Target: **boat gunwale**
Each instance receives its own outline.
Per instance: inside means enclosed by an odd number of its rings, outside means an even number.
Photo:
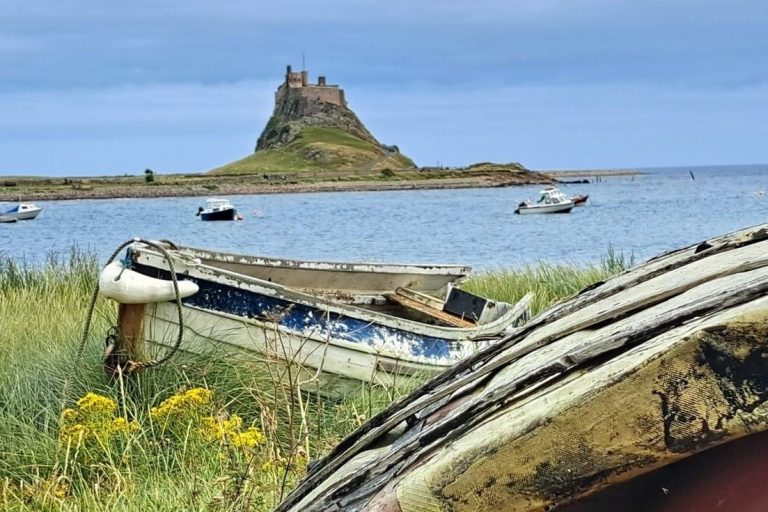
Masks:
[[[376,272],[384,274],[409,273],[431,275],[465,276],[471,272],[471,267],[459,264],[403,263],[364,262],[360,261],[349,262],[339,261],[304,260],[263,256],[256,256],[220,251],[214,251],[190,246],[176,245],[177,249],[169,249],[169,253],[179,252],[188,256],[200,258],[209,259],[229,263],[290,269],[298,269],[318,271],[357,272],[370,272],[369,268],[377,268]]]

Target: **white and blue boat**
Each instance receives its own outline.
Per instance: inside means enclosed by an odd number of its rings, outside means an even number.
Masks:
[[[167,251],[181,285],[184,333],[181,349],[189,352],[290,364],[299,369],[298,379],[304,388],[318,387],[330,394],[344,393],[362,382],[387,385],[402,381],[403,377],[426,377],[441,371],[490,342],[489,338],[509,330],[527,314],[527,301],[514,305],[488,300],[450,287],[445,301],[419,291],[404,288],[378,289],[313,289],[309,283],[301,289],[223,268],[213,258],[203,260],[181,250]],[[179,315],[172,291],[171,268],[164,254],[139,242],[128,248],[126,259],[106,267],[100,280],[101,295],[121,302],[119,331],[139,338],[153,346],[172,346],[179,330]],[[164,288],[166,292],[147,295],[147,290]]]
[[[26,220],[30,220],[34,219],[42,212],[42,208],[36,206],[30,203],[19,203],[14,206],[0,213],[0,217],[5,219]],[[13,220],[5,220],[2,222],[13,222]]]

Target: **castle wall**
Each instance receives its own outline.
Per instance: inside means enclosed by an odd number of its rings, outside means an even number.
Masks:
[[[286,100],[302,100],[311,103],[315,101],[329,103],[341,106],[346,107],[346,102],[344,92],[338,85],[326,85],[326,80],[324,76],[318,78],[318,85],[310,85],[308,71],[293,72],[288,65],[284,83],[280,85],[275,94],[275,101],[277,105]]]

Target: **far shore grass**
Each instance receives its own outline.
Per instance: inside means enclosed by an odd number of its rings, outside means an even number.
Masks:
[[[6,202],[85,199],[134,198],[236,195],[244,194],[301,193],[335,191],[371,191],[417,189],[444,189],[498,187],[553,183],[555,179],[582,178],[594,176],[621,176],[638,173],[634,171],[587,171],[567,173],[559,171],[551,175],[546,172],[530,171],[515,163],[503,164],[481,163],[461,168],[428,167],[399,169],[335,170],[321,167],[290,171],[268,171],[224,174],[194,173],[168,174],[152,170],[151,181],[145,173],[90,177],[58,177],[0,176],[0,201]]]
[[[307,464],[328,452],[336,443],[406,390],[361,386],[359,393],[342,400],[324,399],[275,384],[249,364],[182,356],[163,366],[124,380],[105,377],[100,364],[106,332],[115,315],[115,305],[99,299],[91,333],[82,361],[75,358],[89,298],[100,266],[93,256],[74,250],[68,255],[49,257],[46,263],[32,267],[0,254],[0,509],[24,511],[54,510],[151,511],[269,510],[286,495],[306,471]],[[500,300],[515,301],[531,290],[536,293],[535,313],[587,286],[624,270],[632,262],[611,252],[601,262],[584,266],[541,264],[489,272],[470,279],[463,288]]]

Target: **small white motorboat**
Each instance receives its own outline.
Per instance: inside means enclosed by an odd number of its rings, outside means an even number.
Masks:
[[[556,188],[551,186],[541,191],[541,197],[534,203],[528,200],[520,203],[514,213],[519,214],[548,213],[568,213],[575,207],[574,202]]]
[[[30,220],[34,219],[42,212],[42,208],[36,206],[30,203],[20,203],[3,212],[0,212],[1,217],[19,220]],[[5,220],[4,222],[13,222],[11,221]]]

